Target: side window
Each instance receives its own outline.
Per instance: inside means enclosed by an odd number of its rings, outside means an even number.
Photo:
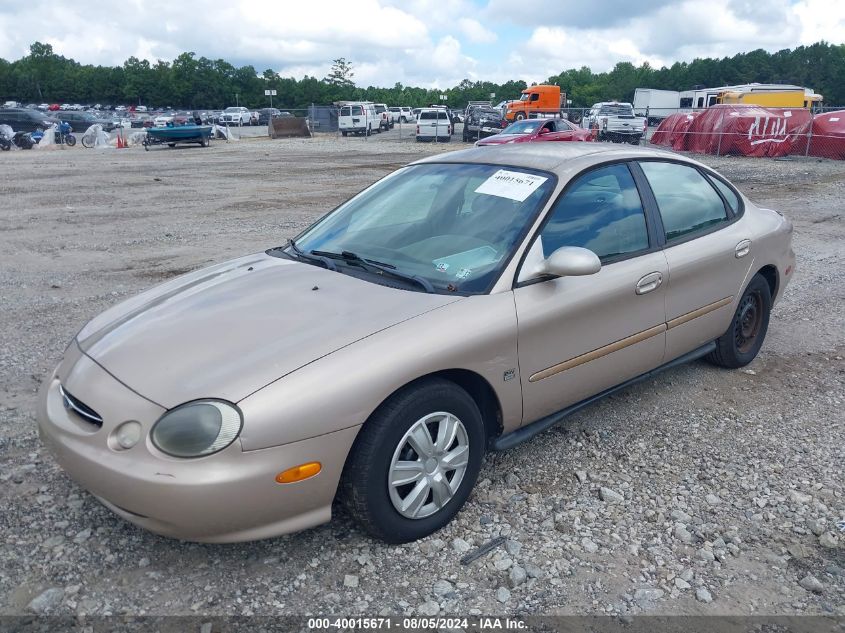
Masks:
[[[708,178],[712,183],[722,194],[734,214],[739,213],[739,200],[737,194],[732,189],[719,179],[708,175]]]
[[[694,167],[673,163],[652,161],[640,163],[655,196],[663,223],[667,242],[711,227],[728,220],[726,209],[722,199],[707,179]]]
[[[638,190],[628,167],[624,164],[616,164],[596,169],[580,177],[555,204],[550,213],[550,218],[540,234],[544,258],[562,246],[578,246],[594,251],[602,260],[647,249],[649,245],[645,216]]]

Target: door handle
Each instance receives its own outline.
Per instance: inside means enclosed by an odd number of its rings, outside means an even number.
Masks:
[[[735,258],[741,258],[747,255],[750,251],[752,243],[750,239],[743,239],[736,245],[735,250]]]
[[[659,272],[652,272],[642,277],[636,284],[636,295],[642,295],[648,293],[658,288],[662,284],[663,278],[662,274]]]

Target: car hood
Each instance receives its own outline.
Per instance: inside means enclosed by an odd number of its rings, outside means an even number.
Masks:
[[[194,399],[214,397],[236,402],[286,374],[383,329],[455,301],[461,298],[392,288],[314,266],[259,253],[197,271],[151,289],[108,310],[88,323],[76,337],[82,350],[99,365],[136,392],[168,409]]]
[[[535,137],[525,134],[504,134],[500,133],[490,137],[489,137],[479,142],[479,145],[489,145],[510,143],[517,142],[526,142]]]

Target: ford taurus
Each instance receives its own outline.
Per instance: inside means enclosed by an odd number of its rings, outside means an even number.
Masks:
[[[423,537],[447,524],[468,499],[486,451],[506,449],[528,439],[593,400],[680,363],[703,357],[724,368],[743,367],[755,358],[766,335],[771,310],[793,273],[792,225],[781,213],[756,206],[721,175],[694,160],[661,151],[586,143],[526,143],[472,149],[426,158],[388,175],[335,209],[287,244],[187,274],[149,290],[102,313],[82,328],[39,393],[38,419],[41,437],[70,476],[121,517],[158,533],[189,540],[222,542],[264,538],[329,522],[333,502],[339,499],[370,534],[391,543]]]

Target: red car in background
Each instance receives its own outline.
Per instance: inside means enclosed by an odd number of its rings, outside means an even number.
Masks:
[[[499,133],[476,142],[476,146],[542,141],[590,141],[594,140],[590,130],[581,128],[563,119],[528,119],[513,123]]]

